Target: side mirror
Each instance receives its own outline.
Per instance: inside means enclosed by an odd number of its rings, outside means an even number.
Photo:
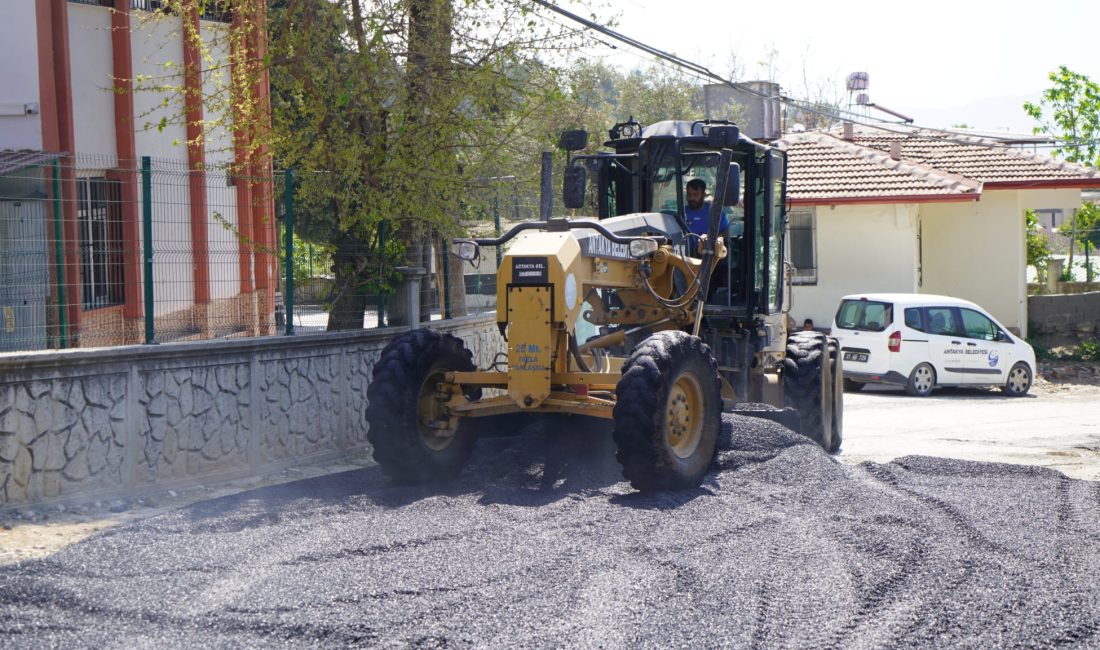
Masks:
[[[570,130],[562,133],[560,137],[558,145],[560,149],[570,152],[582,150],[587,146],[588,134],[585,130]]]
[[[586,183],[586,172],[584,167],[580,165],[570,165],[564,169],[563,188],[563,202],[566,208],[571,209],[578,209],[584,207]]]
[[[455,256],[464,261],[471,262],[478,259],[480,255],[479,247],[477,243],[469,240],[457,240],[453,242],[452,253]]]
[[[708,145],[716,149],[729,148],[733,148],[738,144],[740,135],[739,128],[734,125],[714,125],[709,127],[707,135],[708,139]]]
[[[739,164],[734,163],[730,165],[725,190],[723,205],[729,207],[736,206],[741,203],[741,183],[740,168]]]

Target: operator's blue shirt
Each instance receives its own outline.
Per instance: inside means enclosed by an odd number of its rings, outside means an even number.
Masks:
[[[697,235],[703,235],[707,234],[708,221],[711,201],[704,201],[703,205],[697,209],[693,209],[689,206],[685,206],[685,218],[690,231]],[[723,233],[727,232],[729,227],[727,215],[723,207],[721,214],[719,233]]]

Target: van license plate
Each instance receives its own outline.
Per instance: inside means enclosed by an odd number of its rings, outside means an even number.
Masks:
[[[846,361],[867,362],[869,358],[869,353],[845,352],[843,358]]]

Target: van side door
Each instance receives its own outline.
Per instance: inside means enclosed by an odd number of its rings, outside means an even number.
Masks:
[[[960,318],[956,308],[948,306],[932,306],[924,308],[925,331],[928,336],[928,350],[929,360],[936,369],[937,383],[941,385],[958,385],[966,382],[965,356]]]
[[[1005,369],[1012,366],[1012,343],[1001,331],[999,326],[990,318],[981,312],[965,307],[959,307],[964,333],[965,365],[968,379],[967,383],[986,384],[999,384],[1005,381]]]

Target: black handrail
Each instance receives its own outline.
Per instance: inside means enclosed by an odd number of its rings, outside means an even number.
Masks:
[[[590,221],[573,221],[563,218],[555,218],[545,222],[539,221],[519,223],[499,238],[480,238],[471,240],[467,238],[454,238],[451,243],[458,244],[472,241],[479,246],[499,246],[510,240],[523,231],[530,230],[545,230],[551,232],[558,232],[577,229],[593,229],[614,243],[628,245],[634,239],[653,239],[662,244],[668,240],[662,236],[621,236],[612,232],[598,222]]]

